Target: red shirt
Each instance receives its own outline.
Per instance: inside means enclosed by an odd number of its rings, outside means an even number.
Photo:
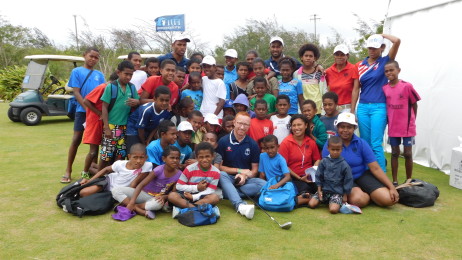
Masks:
[[[250,128],[248,132],[249,137],[256,141],[258,144],[258,140],[268,135],[273,134],[274,128],[272,121],[268,119],[261,120],[256,118],[252,118],[254,119],[251,119]]]
[[[99,145],[101,142],[103,129],[102,125],[102,121],[98,115],[88,108],[86,110],[86,124],[84,132],[83,141],[84,144],[94,144]],[[100,99],[103,94],[106,87],[108,83],[103,83],[90,92],[85,98],[94,104],[95,108],[101,111],[102,109],[103,101]]]
[[[351,100],[354,83],[354,80],[359,78],[358,71],[357,67],[347,61],[347,65],[340,71],[338,71],[335,63],[325,71],[326,75],[327,84],[329,87],[330,91],[334,92],[339,96],[338,105],[351,104]]]
[[[301,177],[305,175],[305,170],[313,166],[316,161],[321,159],[321,157],[317,146],[314,140],[307,136],[306,135],[304,139],[302,145],[298,145],[298,144],[294,139],[292,134],[291,134],[285,138],[280,145],[279,149],[279,153],[286,159],[288,167],[294,172]]]
[[[150,99],[154,98],[154,93],[157,87],[160,86],[164,85],[163,81],[161,76],[151,76],[145,81],[139,90],[138,93],[141,97],[143,90],[149,93],[149,97],[148,98]],[[178,86],[172,80],[167,87],[170,89],[171,93],[170,105],[172,106],[178,102],[179,90]]]

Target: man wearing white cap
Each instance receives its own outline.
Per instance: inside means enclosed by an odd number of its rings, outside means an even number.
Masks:
[[[173,37],[171,46],[172,48],[172,52],[166,54],[158,57],[159,61],[159,65],[164,59],[169,59],[173,60],[176,64],[178,66],[183,67],[186,71],[186,64],[188,63],[189,59],[186,58],[185,55],[187,47],[187,43],[191,41],[190,40],[187,36],[183,35],[177,35]]]
[[[278,36],[273,36],[270,40],[270,49],[269,47],[271,56],[269,59],[265,60],[265,63],[266,67],[270,68],[273,72],[275,72],[278,77],[280,76],[279,66],[278,64],[279,60],[285,56],[283,53],[284,46],[284,42],[282,38]],[[296,69],[298,69],[301,65],[301,64],[298,60],[294,59],[296,63]]]
[[[340,44],[335,47],[333,52],[335,63],[325,71],[326,75],[326,80],[331,92],[335,92],[338,96],[338,105],[340,106],[340,110],[346,109],[350,109],[351,103],[352,92],[355,87],[357,88],[359,83],[358,78],[358,73],[357,69],[355,65],[348,62],[349,55],[349,51],[348,47],[344,44]]]
[[[216,77],[216,61],[214,57],[207,55],[202,61],[203,72],[207,75],[202,78],[203,98],[200,110],[203,114],[212,113],[216,115],[221,119],[223,114],[222,110],[225,102],[226,96],[227,91],[224,82],[220,79]]]
[[[227,88],[227,94],[226,99],[230,99],[230,84],[236,81],[238,78],[237,70],[235,65],[238,59],[238,54],[236,50],[234,49],[227,49],[224,55],[226,64],[226,65],[224,69],[224,80],[223,80]]]

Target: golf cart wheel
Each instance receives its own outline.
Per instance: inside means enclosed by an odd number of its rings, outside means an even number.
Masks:
[[[41,120],[42,114],[38,109],[33,107],[29,107],[22,110],[20,114],[20,118],[23,123],[29,126],[31,126],[39,124]]]
[[[15,122],[19,122],[21,121],[19,117],[18,116],[14,116],[13,112],[13,108],[11,106],[8,110],[8,116],[11,121]]]

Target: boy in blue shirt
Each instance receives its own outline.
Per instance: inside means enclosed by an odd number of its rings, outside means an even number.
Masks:
[[[155,130],[162,120],[167,120],[171,118],[171,114],[168,110],[171,97],[171,93],[169,88],[165,86],[160,86],[155,90],[154,97],[154,102],[150,102],[142,105],[135,111],[131,113],[128,119],[126,138],[127,148],[128,152],[133,144],[140,143],[147,145],[152,141]]]
[[[192,133],[194,132],[193,127],[190,122],[186,121],[183,121],[178,125],[177,130],[178,130],[177,135],[178,136],[177,140],[174,144],[175,147],[179,148],[180,152],[180,164],[179,169],[184,171],[185,165],[186,167],[185,162],[191,157],[192,151],[192,150],[190,146],[191,145]]]
[[[338,136],[329,137],[327,149],[330,155],[322,159],[316,172],[315,182],[318,187],[317,193],[313,196],[309,202],[309,207],[313,209],[318,206],[320,202],[325,203],[329,203],[329,209],[330,213],[334,214],[338,213],[342,204],[347,201],[347,195],[350,194],[353,186],[353,180],[351,168],[341,155],[343,143],[341,138]]]
[[[273,135],[267,135],[261,139],[261,145],[264,152],[260,154],[259,166],[260,178],[267,180],[267,181],[274,177],[281,176],[281,178],[278,183],[269,187],[269,189],[276,189],[284,185],[286,182],[291,181],[290,173],[289,169],[285,160],[278,152],[279,145],[277,137]]]
[[[139,97],[134,86],[130,83],[134,70],[133,64],[129,61],[123,61],[118,66],[117,71],[118,79],[110,84],[107,85],[101,98],[103,102],[102,113],[103,129],[104,133],[100,152],[101,158],[99,166],[99,170],[110,165],[113,161],[125,159],[126,155],[126,147],[125,143],[126,127],[131,108],[131,106],[135,106],[139,104]],[[117,97],[113,101],[113,85],[117,85]]]

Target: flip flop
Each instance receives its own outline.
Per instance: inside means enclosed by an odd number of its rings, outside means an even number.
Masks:
[[[62,176],[61,180],[59,181],[62,183],[66,183],[64,184],[69,183],[71,182],[71,178],[67,176]]]

